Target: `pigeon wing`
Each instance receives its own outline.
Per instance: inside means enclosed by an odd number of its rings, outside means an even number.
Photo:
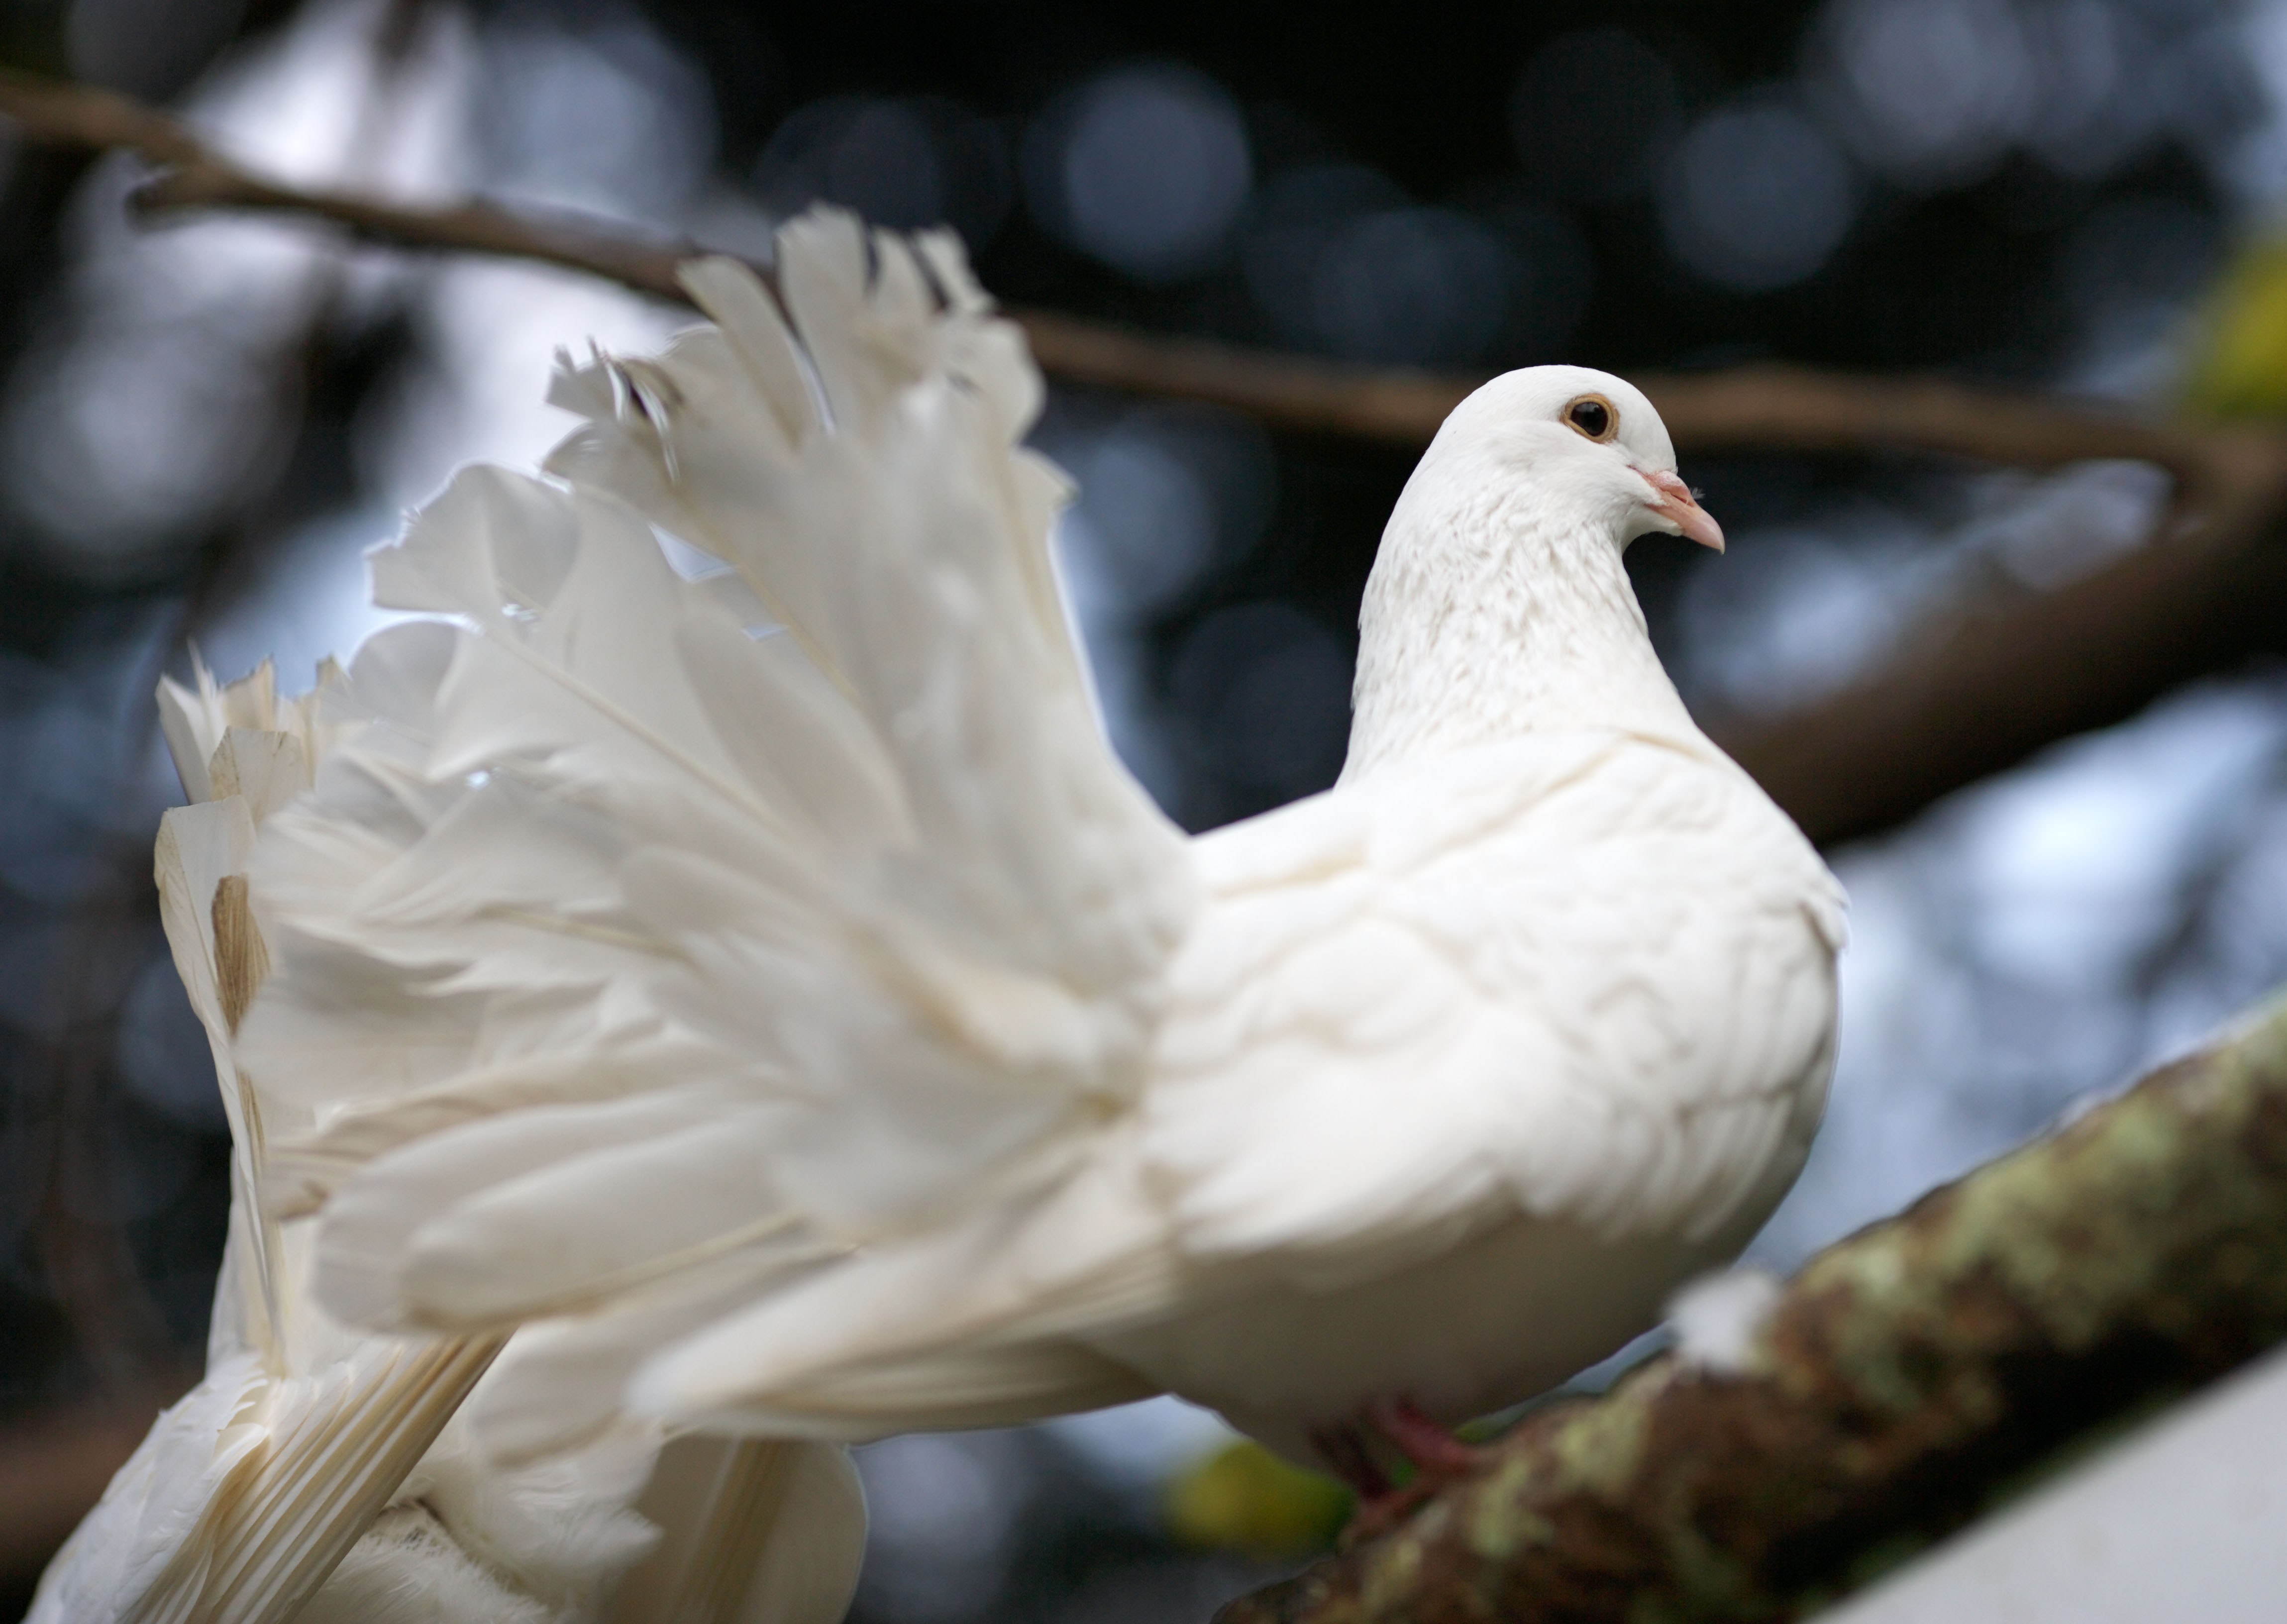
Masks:
[[[1741,772],[1707,751],[1602,733],[1540,734],[1459,756],[1383,787],[1363,784],[1202,838],[1199,854],[1212,904],[1172,973],[1171,1008],[1146,1113],[1147,1157],[1173,1204],[1178,1248],[1194,1264],[1326,1287],[1402,1268],[1516,1215],[1569,1219],[1609,1236],[1664,1232],[1704,1240],[1784,1187],[1808,1147],[1832,1058],[1832,957],[1842,931],[1840,892],[1813,852]]]

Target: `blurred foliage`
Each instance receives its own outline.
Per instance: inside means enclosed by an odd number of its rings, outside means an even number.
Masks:
[[[2199,347],[2188,372],[2188,402],[2196,411],[2218,416],[2277,416],[2287,413],[2287,238],[2271,237],[2251,243],[2233,258],[2210,297]]]
[[[1255,1442],[1240,1439],[1217,1450],[1172,1478],[1164,1502],[1169,1527],[1179,1540],[1192,1546],[1272,1558],[1297,1557],[1330,1549],[1356,1503],[1349,1492],[1333,1479],[1296,1468]]]

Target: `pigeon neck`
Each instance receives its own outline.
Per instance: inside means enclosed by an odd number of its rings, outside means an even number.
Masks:
[[[1646,623],[1611,536],[1623,515],[1566,511],[1563,503],[1505,481],[1491,486],[1503,495],[1473,511],[1419,503],[1411,486],[1391,520],[1366,589],[1346,780],[1537,732],[1604,729],[1697,739],[1698,733],[1650,644]]]

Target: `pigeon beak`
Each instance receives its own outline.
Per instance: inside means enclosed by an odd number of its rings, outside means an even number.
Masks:
[[[1638,469],[1639,475],[1651,486],[1658,499],[1650,504],[1650,511],[1675,527],[1675,533],[1721,554],[1725,547],[1724,535],[1717,521],[1702,508],[1690,487],[1674,472],[1648,472]]]

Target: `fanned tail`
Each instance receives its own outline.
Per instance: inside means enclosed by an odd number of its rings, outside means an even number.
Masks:
[[[500,1351],[504,1336],[397,1342],[346,1336],[301,1299],[306,1240],[289,1238],[264,1194],[268,1129],[261,1099],[235,1058],[236,1033],[268,970],[267,950],[249,904],[245,867],[261,821],[310,786],[313,769],[334,738],[320,708],[343,675],[328,662],[311,696],[281,702],[269,665],[225,688],[200,664],[192,687],[162,681],[159,697],[163,729],[192,804],[165,813],[154,860],[163,928],[189,1000],[208,1036],[232,1137],[232,1206],[204,1382],[159,1422],[45,1579],[34,1618],[60,1624],[279,1624],[295,1617],[379,1514]]]
[[[1185,842],[1111,756],[1099,735],[1048,553],[1063,478],[1021,445],[1042,392],[1015,328],[993,316],[947,236],[904,239],[820,210],[781,232],[776,294],[734,261],[688,265],[685,283],[716,325],[684,335],[663,358],[566,364],[552,398],[584,418],[547,463],[558,483],[468,469],[375,564],[380,600],[440,618],[382,633],[353,663],[344,704],[365,721],[318,786],[263,834],[253,896],[278,967],[248,1026],[249,1064],[268,1089],[326,1080],[316,1122],[273,1154],[273,1191],[285,1211],[322,1210],[319,1295],[353,1323],[473,1333],[542,1319],[473,1405],[477,1426],[516,1455],[567,1447],[612,1422],[638,1368],[778,1293],[958,1213],[1033,1201],[1070,1173],[1076,1145],[1133,1102],[1160,1005],[1164,964],[1196,904]],[[870,1289],[815,1322],[812,1345],[939,1374],[961,1415],[1055,1408],[1123,1378],[1030,1352],[994,1367],[906,1359],[921,1331],[878,1323],[896,1304]],[[844,1435],[928,1422],[930,1380],[850,1390]]]

